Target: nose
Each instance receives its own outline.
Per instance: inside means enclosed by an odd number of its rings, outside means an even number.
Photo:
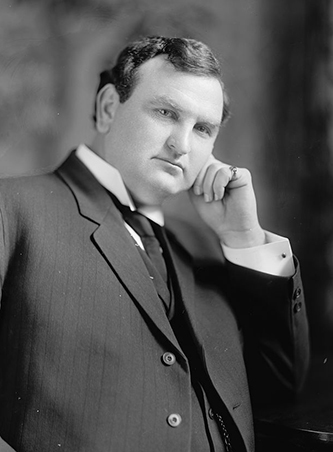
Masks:
[[[190,140],[190,136],[188,132],[182,130],[180,131],[173,131],[170,135],[167,140],[167,145],[169,149],[177,155],[183,155],[189,153],[191,150]]]

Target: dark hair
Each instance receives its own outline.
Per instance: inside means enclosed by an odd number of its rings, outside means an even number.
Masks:
[[[224,105],[222,119],[223,123],[229,116],[229,105],[228,98],[225,91],[221,76],[220,64],[208,46],[199,41],[193,39],[152,36],[150,37],[145,37],[130,44],[121,51],[115,65],[110,69],[104,70],[100,75],[100,80],[97,93],[107,84],[110,83],[114,85],[119,95],[121,103],[125,102],[131,95],[138,81],[138,68],[147,61],[159,55],[165,55],[168,61],[173,65],[176,70],[192,73],[201,76],[207,76],[217,78],[222,86],[224,101]]]

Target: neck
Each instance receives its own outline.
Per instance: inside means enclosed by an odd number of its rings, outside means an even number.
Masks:
[[[90,149],[94,152],[100,157],[104,160],[106,160],[105,144],[105,140],[103,135],[97,132],[96,133],[90,145],[89,146]]]

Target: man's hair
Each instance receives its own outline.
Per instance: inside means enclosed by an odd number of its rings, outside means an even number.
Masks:
[[[111,68],[103,71],[100,75],[100,81],[98,86],[97,93],[106,85],[110,83],[114,85],[119,95],[120,101],[122,104],[130,97],[138,81],[138,70],[141,65],[147,61],[159,55],[165,55],[167,59],[174,67],[177,71],[194,74],[200,76],[212,77],[218,79],[221,85],[223,91],[224,105],[222,119],[224,123],[229,116],[229,103],[222,80],[221,73],[220,64],[208,46],[197,40],[184,38],[172,37],[151,36],[143,38],[133,42],[123,49],[119,55],[115,65]],[[94,121],[96,121],[96,115],[94,115]]]

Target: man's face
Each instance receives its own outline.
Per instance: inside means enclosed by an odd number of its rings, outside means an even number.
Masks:
[[[106,138],[106,160],[119,170],[128,189],[137,204],[160,205],[166,197],[190,188],[212,152],[221,122],[223,106],[223,95],[221,86],[218,80],[212,77],[204,77],[178,71],[162,56],[158,56],[143,64],[139,69],[139,80],[129,99],[118,106],[109,132]]]

